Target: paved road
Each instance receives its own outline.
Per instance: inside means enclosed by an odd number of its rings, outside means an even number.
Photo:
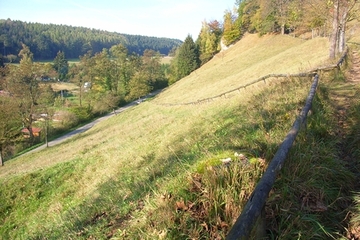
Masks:
[[[134,106],[140,103],[141,102],[135,101],[134,101],[116,110],[115,111],[108,114],[95,120],[94,121],[76,129],[76,130],[70,132],[56,139],[49,142],[48,141],[48,146],[50,147],[59,144],[72,137],[78,134],[86,131],[91,128],[96,124],[113,116],[124,111],[129,108]],[[26,153],[28,153],[35,152],[47,148],[46,144],[44,144]],[[159,90],[152,93],[151,93],[144,98],[143,97],[142,101],[148,98],[148,97],[152,97],[156,95],[162,91],[160,90]]]

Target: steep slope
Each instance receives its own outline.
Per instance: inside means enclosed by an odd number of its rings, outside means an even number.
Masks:
[[[294,73],[313,68],[324,63],[327,56],[327,39],[322,38],[306,41],[285,36],[264,36],[248,35],[230,49],[218,55],[204,66],[164,91],[153,100],[146,102],[96,125],[86,132],[62,144],[6,162],[0,173],[0,197],[3,201],[1,216],[2,225],[0,233],[10,238],[42,238],[51,236],[55,239],[64,234],[70,238],[100,236],[119,229],[123,230],[137,221],[141,222],[141,216],[136,216],[143,208],[150,206],[151,198],[166,189],[176,188],[180,178],[202,158],[214,155],[217,151],[235,148],[245,148],[250,146],[266,152],[258,142],[241,143],[237,140],[229,139],[228,133],[241,127],[245,133],[265,135],[272,131],[268,125],[261,126],[252,116],[237,115],[235,119],[229,118],[230,113],[240,112],[240,103],[247,103],[259,89],[257,88],[241,92],[229,99],[223,99],[204,105],[167,107],[162,104],[188,102],[213,96],[240,86],[255,79],[270,73]],[[306,81],[295,86],[298,98],[294,102],[301,102],[307,94]],[[289,116],[296,116],[296,109],[287,111],[283,125],[285,129],[290,123]],[[268,140],[272,150],[278,143],[279,139],[273,138]],[[262,117],[271,118],[271,114],[265,109]],[[250,119],[243,127],[238,122]],[[248,109],[256,108],[249,102]],[[284,102],[290,101],[287,97]],[[265,102],[267,97],[263,96]]]
[[[257,35],[247,35],[246,37],[225,52],[218,53],[214,58],[200,69],[195,71],[189,76],[173,85],[165,92],[160,97],[157,101],[173,103],[195,101],[199,99],[206,98],[228,91],[270,73],[280,73],[287,74],[296,73],[312,69],[325,62],[327,58],[326,51],[328,44],[327,38],[317,38],[310,41],[306,41],[288,36],[270,35],[259,38]]]

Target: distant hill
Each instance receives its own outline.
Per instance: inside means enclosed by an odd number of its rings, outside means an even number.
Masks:
[[[133,52],[141,55],[145,49],[150,49],[158,51],[162,54],[167,55],[175,47],[181,44],[181,40],[175,39],[151,37],[138,35],[121,34],[119,33],[81,27],[76,27],[64,25],[33,23],[7,19],[8,20],[0,19],[0,54],[5,56],[18,54],[21,48],[21,44],[23,43],[29,46],[34,55],[35,60],[43,60],[54,59],[58,51],[64,51],[66,58],[77,58],[91,50],[94,53],[99,52],[104,48],[109,48],[114,45],[122,43],[128,48],[129,52]]]

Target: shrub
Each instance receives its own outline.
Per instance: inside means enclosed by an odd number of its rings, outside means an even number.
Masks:
[[[74,113],[78,120],[78,123],[85,122],[91,119],[92,119],[93,115],[92,114],[91,108],[90,106],[86,107],[78,106],[77,107],[73,107],[69,109],[71,113]]]

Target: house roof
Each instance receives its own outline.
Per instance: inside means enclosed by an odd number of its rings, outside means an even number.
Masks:
[[[37,133],[41,132],[42,129],[41,128],[33,127],[32,126],[32,131],[33,133]],[[20,131],[23,133],[25,133],[29,134],[29,130],[27,128],[24,128]]]

